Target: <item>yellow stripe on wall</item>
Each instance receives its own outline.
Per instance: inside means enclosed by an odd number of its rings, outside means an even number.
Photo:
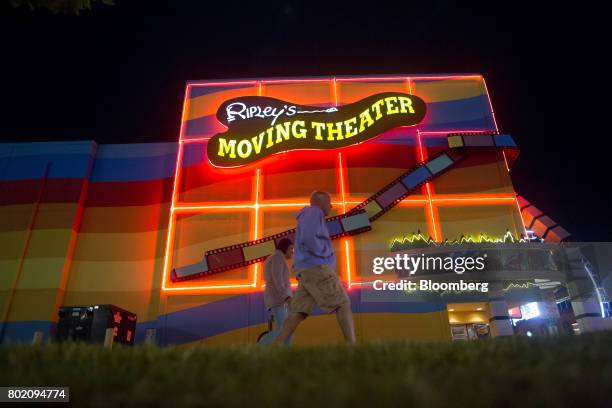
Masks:
[[[473,205],[457,207],[439,207],[438,209],[443,238],[456,239],[463,235],[479,235],[483,233],[493,237],[503,237],[508,229],[516,236],[523,233],[521,226],[520,216],[517,208],[514,202],[507,205],[494,205],[490,206],[482,205]]]
[[[74,255],[74,261],[82,261],[119,262],[140,261],[149,260],[163,256],[165,250],[166,238],[166,230],[160,230],[158,231],[153,231],[134,233],[80,233],[78,239]]]
[[[54,306],[56,299],[59,293],[57,289],[32,289],[28,290],[19,290],[15,292],[8,319],[8,321],[39,320],[57,320],[57,311]],[[6,296],[8,292],[4,290],[2,297]]]
[[[438,312],[422,313],[360,313],[359,317],[362,327],[364,340],[404,340],[408,339],[413,340],[436,340],[451,341],[451,336],[447,310],[443,310]]]
[[[133,233],[148,232],[167,229],[168,218],[170,203],[138,206],[106,207],[89,207],[85,210],[79,231],[81,233]]]
[[[128,262],[98,262],[74,261],[71,268],[67,289],[69,291],[125,292],[129,291],[154,290],[159,290],[161,282],[161,273],[163,266],[163,257],[148,260]],[[160,276],[160,279],[155,279],[156,276]]]
[[[383,340],[391,341],[412,340],[443,341],[450,341],[451,337],[447,311],[439,312],[402,314],[398,313],[355,313],[354,317],[358,342],[378,341]],[[333,314],[309,316],[296,330],[293,345],[317,345],[339,343],[343,343],[344,339]],[[189,343],[185,345],[199,345],[212,346],[250,343],[255,344],[258,335],[267,329],[267,324],[259,324],[222,333]]]
[[[0,232],[7,232],[25,230],[28,228],[32,220],[33,213],[35,206],[34,204],[18,204],[16,205],[6,205],[0,206]]]
[[[0,251],[0,260],[10,260],[19,259],[23,256],[28,230],[22,230],[20,231],[16,231],[0,232],[0,248],[2,248]]]
[[[348,178],[348,193],[354,195],[359,195],[370,196],[377,192],[383,187],[394,180],[399,176],[407,171],[407,168],[391,168],[359,167],[352,167],[347,170]]]
[[[0,290],[11,289],[15,275],[19,266],[20,259],[9,259],[7,260],[0,260]]]
[[[462,167],[456,167],[451,169],[447,172],[433,179],[432,183],[436,194],[467,194],[490,193],[514,193],[514,189],[503,159],[500,154],[501,161],[476,166]]]
[[[17,286],[17,290],[58,288],[66,259],[63,257],[41,257],[39,258],[26,258],[23,264],[23,268]]]
[[[28,259],[43,257],[65,257],[68,249],[69,242],[74,231],[71,229],[33,230],[31,236],[26,255]]]

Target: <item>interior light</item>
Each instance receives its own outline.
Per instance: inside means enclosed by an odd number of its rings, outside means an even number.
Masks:
[[[539,308],[537,302],[530,302],[520,307],[522,316],[526,320],[532,319],[540,316],[540,313]]]

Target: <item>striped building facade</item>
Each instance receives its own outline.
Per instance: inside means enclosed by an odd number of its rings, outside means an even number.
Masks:
[[[143,342],[146,329],[155,329],[158,344],[224,344],[253,342],[266,326],[267,314],[263,305],[261,262],[188,281],[173,282],[170,270],[202,261],[204,251],[269,236],[295,227],[295,214],[307,201],[312,190],[330,191],[337,215],[345,213],[410,168],[448,148],[447,134],[457,132],[498,132],[485,81],[479,74],[462,75],[310,78],[205,82],[192,82],[187,85],[179,142],[111,145],[98,145],[95,141],[0,144],[0,301],[3,342],[29,341],[35,331],[44,331],[46,338],[53,335],[59,306],[111,303],[138,314],[136,342]],[[526,233],[510,174],[511,163],[503,150],[484,150],[472,154],[445,173],[428,182],[372,224],[372,231],[334,241],[338,262],[338,272],[350,293],[358,337],[362,339],[450,339],[447,305],[433,301],[410,303],[364,301],[366,275],[371,275],[369,253],[385,250],[393,239],[419,232],[437,241],[481,234],[497,237],[509,233],[518,238]],[[268,96],[302,105],[340,106],[380,92],[403,92],[421,97],[427,104],[426,118],[416,126],[395,128],[363,144],[330,150],[285,152],[237,169],[215,169],[207,159],[206,146],[210,137],[225,130],[214,116],[221,102],[240,96]],[[317,312],[300,327],[295,342],[306,344],[341,340],[335,317]],[[567,234],[551,225],[542,227],[552,241],[564,238]]]

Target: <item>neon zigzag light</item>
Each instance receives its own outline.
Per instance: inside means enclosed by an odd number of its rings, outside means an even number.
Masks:
[[[445,240],[442,242],[437,242],[430,237],[425,237],[422,233],[418,232],[411,235],[398,238],[394,238],[389,241],[390,242],[389,247],[393,248],[397,246],[408,244],[448,245],[453,245],[467,243],[525,243],[530,241],[525,238],[516,238],[512,232],[508,231],[501,237],[492,237],[489,235],[482,233],[478,235],[464,235],[455,240]]]

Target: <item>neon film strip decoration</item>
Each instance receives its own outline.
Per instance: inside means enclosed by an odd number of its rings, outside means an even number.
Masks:
[[[571,234],[549,217],[544,214],[543,212],[521,196],[517,196],[517,200],[525,226],[528,230],[532,230],[537,236],[545,240],[545,242],[561,242],[567,240]]]
[[[519,152],[518,148],[511,135],[505,134],[499,134],[496,132],[472,132],[468,133],[452,133],[448,135],[448,142],[451,149],[463,148],[474,149],[486,149],[495,148],[502,149],[508,171],[518,156]]]
[[[354,235],[371,229],[370,223],[383,215],[420,187],[467,157],[468,149],[481,148],[497,148],[518,150],[510,135],[502,135],[492,132],[472,132],[448,134],[449,149],[434,156],[418,164],[392,181],[376,193],[349,211],[345,214],[327,219],[327,224],[331,239],[335,239],[348,235]],[[263,260],[273,253],[279,240],[283,238],[292,238],[295,233],[295,228],[275,235],[252,241],[207,251],[201,262],[173,269],[171,273],[171,281],[176,282],[190,280],[217,273],[246,266]]]
[[[293,240],[296,231],[294,227],[293,229],[257,240],[229,246],[212,250],[206,252],[202,261],[198,263],[174,269],[171,274],[171,281],[178,282],[188,280],[246,266],[264,260],[273,253],[281,239],[286,238]],[[341,215],[325,219],[331,240],[371,230],[370,220],[364,210],[352,213]]]
[[[494,132],[472,132],[468,133],[452,133],[448,135],[449,150],[439,154],[418,165],[400,176],[350,211],[365,210],[368,214],[369,218],[372,222],[383,215],[417,189],[435,177],[445,172],[455,164],[467,157],[467,148],[497,148],[517,150],[517,146],[510,135],[501,135]]]
[[[468,155],[464,152],[447,150],[419,164],[397,178],[387,185],[382,189],[349,211],[350,212],[364,210],[367,214],[370,221],[374,221],[391,209],[409,195],[436,176],[441,174],[460,161]]]

